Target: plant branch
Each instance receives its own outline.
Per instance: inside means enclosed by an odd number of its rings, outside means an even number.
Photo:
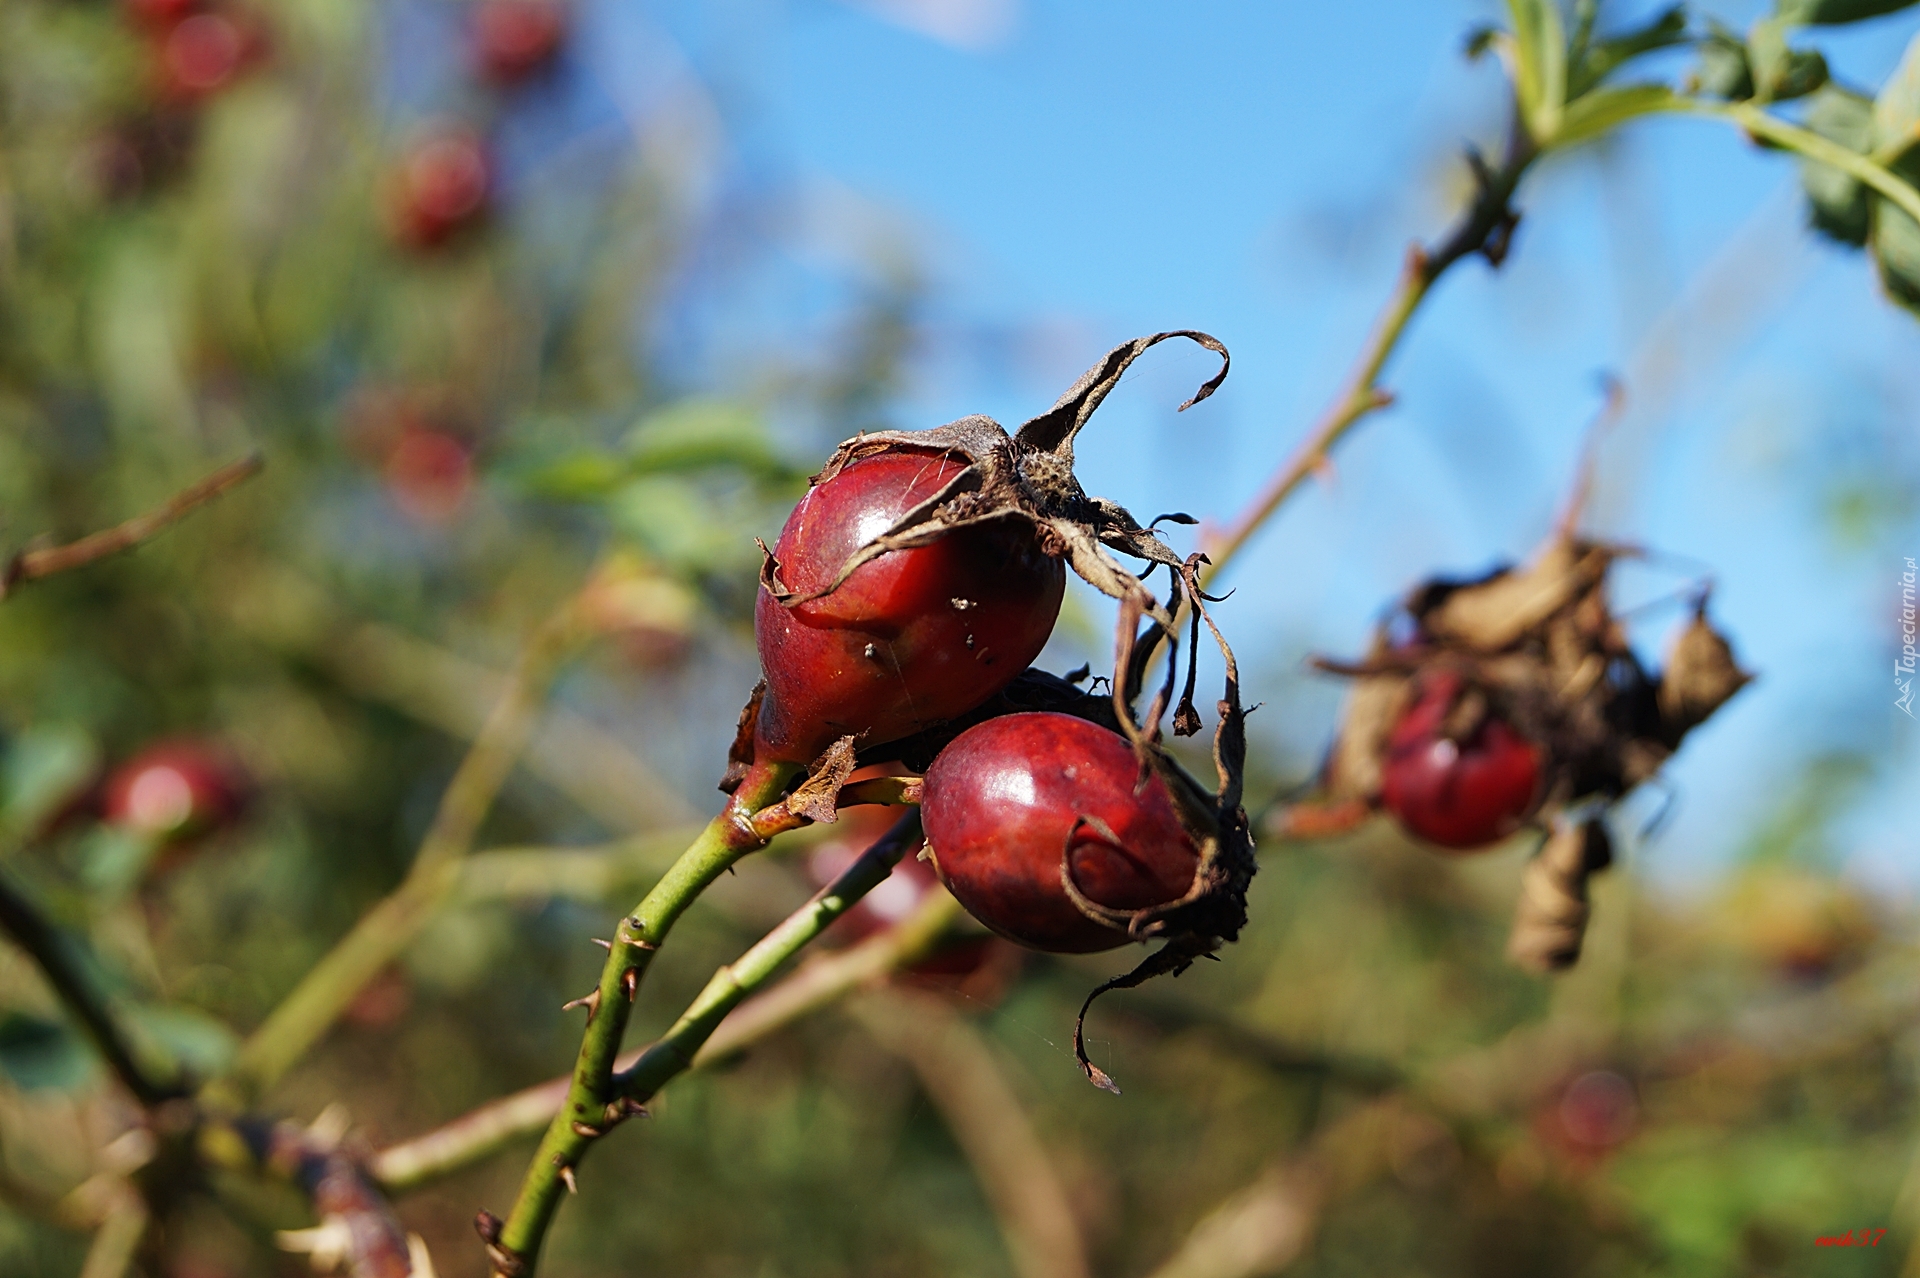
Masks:
[[[461,861],[525,745],[558,668],[581,638],[570,603],[536,631],[518,662],[506,688],[448,786],[409,873],[396,890],[370,910],[301,981],[242,1046],[228,1074],[205,1093],[205,1098],[240,1109],[274,1083],[323,1035],[364,986],[411,944],[459,882]]]
[[[971,1164],[999,1222],[1017,1271],[1024,1278],[1087,1278],[1090,1271],[1065,1187],[985,1037],[938,998],[879,991],[855,1004],[854,1016],[882,1046],[908,1063]]]
[[[694,1069],[704,1069],[729,1058],[855,990],[883,981],[891,972],[934,955],[950,938],[960,910],[952,897],[943,892],[930,895],[914,915],[848,949],[813,959],[784,981],[742,1004],[720,1024],[694,1056]],[[511,1142],[537,1133],[550,1124],[567,1099],[571,1079],[563,1076],[490,1102],[439,1128],[378,1152],[369,1163],[372,1174],[389,1193],[405,1192],[482,1160]],[[646,1049],[640,1047],[619,1057],[615,1065],[615,1074],[631,1069]]]
[[[1479,252],[1497,267],[1504,259],[1518,217],[1510,203],[1521,177],[1538,154],[1516,121],[1510,137],[1507,158],[1499,170],[1490,170],[1475,152],[1469,156],[1478,186],[1476,198],[1447,237],[1430,248],[1415,244],[1408,251],[1397,283],[1346,383],[1304,441],[1239,514],[1221,530],[1209,530],[1202,543],[1212,565],[1208,575],[1217,574],[1304,480],[1324,467],[1334,445],[1360,420],[1393,402],[1393,396],[1378,385],[1383,370],[1400,343],[1410,321],[1438,279],[1459,260]]]
[[[155,509],[106,530],[99,531],[62,546],[24,551],[12,557],[0,572],[0,600],[18,583],[38,580],[85,565],[136,546],[149,539],[194,510],[258,473],[264,464],[260,454],[252,453],[219,469],[175,495]]]
[[[782,803],[748,817],[783,789],[794,771],[789,765],[756,766],[737,789],[729,806],[617,930],[597,992],[589,997],[589,1024],[566,1098],[530,1164],[511,1214],[504,1223],[484,1214],[480,1220],[497,1276],[515,1278],[533,1273],[539,1247],[575,1167],[592,1142],[635,1111],[668,1080],[692,1066],[697,1053],[727,1014],[892,870],[893,865],[921,839],[918,810],[909,813],[830,884],[733,963],[720,969],[666,1035],[647,1048],[630,1068],[613,1073],[614,1058],[641,971],[677,916],[725,867],[772,836],[756,829],[756,816],[783,822]]]
[[[80,1271],[79,1278],[123,1278],[131,1270],[151,1220],[147,1205],[130,1190],[121,1201],[108,1213],[95,1233]]]
[[[1920,192],[1869,156],[1859,154],[1813,132],[1787,122],[1746,102],[1722,104],[1677,97],[1666,110],[1721,120],[1738,125],[1753,136],[1845,173],[1891,201],[1915,221],[1920,223]]]
[[[141,1064],[133,1045],[111,1014],[106,996],[95,988],[83,968],[72,939],[61,932],[4,878],[0,878],[0,929],[35,962],[67,1010],[79,1022],[116,1077],[141,1105],[150,1108],[184,1094],[176,1082],[155,1080]]]

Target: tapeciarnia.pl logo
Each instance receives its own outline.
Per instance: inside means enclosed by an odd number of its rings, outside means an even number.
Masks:
[[[1900,620],[1902,646],[1901,653],[1894,665],[1894,680],[1898,694],[1894,705],[1913,719],[1914,677],[1916,666],[1916,560],[1907,556],[1902,576]]]

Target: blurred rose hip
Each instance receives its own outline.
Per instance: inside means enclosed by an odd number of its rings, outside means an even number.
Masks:
[[[402,432],[384,461],[383,474],[388,492],[404,514],[418,523],[431,525],[448,522],[462,509],[473,487],[472,447],[463,439],[443,430],[412,426]]]
[[[144,836],[171,842],[192,840],[232,823],[244,808],[250,786],[235,762],[221,750],[204,742],[182,739],[153,744],[113,770],[104,786],[104,815],[109,822]]]
[[[392,212],[394,234],[402,245],[423,250],[440,246],[461,230],[480,221],[487,209],[492,179],[490,160],[480,139],[469,130],[451,126],[415,144],[403,158],[395,177]]]
[[[1462,727],[1451,722],[1467,691],[1459,674],[1442,670],[1430,672],[1418,685],[1413,703],[1402,713],[1390,732],[1382,775],[1382,802],[1408,832],[1442,848],[1465,851],[1490,846],[1516,831],[1534,807],[1540,787],[1542,752],[1500,716],[1487,710]]]
[[[552,64],[566,38],[569,15],[564,5],[554,0],[483,0],[472,7],[471,27],[473,54],[482,77],[505,88],[522,83]]]

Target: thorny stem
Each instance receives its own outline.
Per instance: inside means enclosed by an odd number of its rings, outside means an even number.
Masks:
[[[907,919],[846,950],[815,959],[766,992],[747,1001],[723,1021],[696,1053],[693,1068],[701,1069],[727,1059],[856,990],[884,980],[892,972],[931,957],[951,938],[951,927],[962,914],[956,901],[944,892],[933,894]],[[369,1170],[388,1193],[403,1193],[482,1160],[509,1143],[545,1129],[566,1100],[571,1080],[564,1076],[489,1103],[437,1129],[385,1149],[372,1158]],[[631,1069],[646,1049],[635,1049],[616,1060],[615,1073]]]
[[[366,984],[411,944],[459,882],[461,861],[521,753],[559,667],[583,635],[569,604],[537,630],[518,662],[506,688],[448,786],[408,875],[396,890],[367,913],[302,980],[242,1046],[226,1076],[209,1086],[202,1098],[230,1108],[243,1108],[279,1078],[322,1036]]]
[[[755,764],[723,812],[616,930],[588,1017],[588,1027],[565,1099],[527,1169],[510,1216],[494,1225],[489,1241],[495,1275],[511,1278],[533,1273],[539,1250],[570,1176],[591,1144],[686,1068],[727,1014],[890,872],[902,854],[920,842],[920,811],[910,812],[832,882],[738,959],[716,972],[676,1023],[628,1069],[614,1074],[614,1063],[641,973],[680,914],[724,869],[765,841],[750,817],[782,791],[796,769],[788,764]]]
[[[252,453],[217,470],[152,510],[107,530],[98,531],[66,545],[20,552],[0,567],[0,600],[18,583],[37,580],[89,564],[97,560],[131,548],[151,538],[187,514],[261,471],[264,463],[259,453]]]
[[[117,1078],[142,1106],[150,1108],[183,1095],[176,1082],[155,1080],[140,1063],[133,1046],[109,1011],[107,998],[86,975],[71,942],[4,878],[0,878],[0,929],[33,959],[63,1004],[84,1029]]]

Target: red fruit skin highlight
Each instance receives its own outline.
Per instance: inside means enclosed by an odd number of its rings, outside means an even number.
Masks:
[[[1090,918],[1075,905],[1062,882],[1062,865],[1071,835],[1073,879],[1087,899],[1116,910],[1138,910],[1172,902],[1188,894],[1199,863],[1199,849],[1182,825],[1165,784],[1155,776],[1136,794],[1140,766],[1127,740],[1099,725],[1067,715],[1037,711],[994,718],[961,734],[936,758],[925,779],[922,812],[932,856],[943,883],[976,919],[1007,938],[1031,948],[1068,954],[1113,949],[1129,940],[1125,932]],[[1084,824],[1073,830],[1081,816],[1103,822],[1113,837]]]
[[[1477,850],[1497,843],[1518,829],[1533,809],[1540,787],[1542,751],[1503,719],[1489,715],[1468,738],[1456,742],[1442,733],[1443,725],[1462,688],[1460,676],[1442,671],[1428,678],[1413,704],[1403,713],[1390,734],[1383,773],[1382,802],[1408,832],[1439,847],[1458,851]]]
[[[115,769],[104,784],[104,817],[110,822],[147,836],[168,841],[189,840],[234,821],[246,803],[248,784],[235,765],[222,751],[197,741],[182,739],[161,742],[148,747]]]
[[[1064,590],[1065,566],[1042,551],[1030,525],[1013,518],[952,533],[923,548],[891,552],[865,564],[829,595],[788,608],[763,589],[756,604],[755,628],[767,689],[756,727],[755,758],[760,761],[810,762],[841,735],[856,734],[864,746],[898,739],[971,710],[1002,689],[1037,655],[1051,633]],[[783,587],[802,594],[827,586],[849,556],[961,471],[965,464],[942,454],[894,450],[857,460],[809,491],[790,516],[774,550]]]

